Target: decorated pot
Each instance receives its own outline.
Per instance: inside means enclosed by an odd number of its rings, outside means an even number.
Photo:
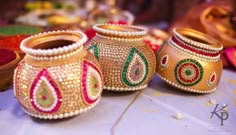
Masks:
[[[131,91],[138,90],[146,88],[149,82],[152,78],[155,72],[155,68],[156,64],[155,60],[155,56],[151,48],[144,43],[143,38],[147,32],[144,28],[130,25],[106,24],[98,24],[93,26],[93,28],[96,32],[96,36],[86,43],[86,48],[95,55],[95,57],[99,60],[104,77],[104,89],[114,91]]]
[[[174,28],[173,31],[173,35],[168,39],[164,45],[162,45],[157,54],[157,74],[165,81],[169,84],[181,90],[197,93],[209,93],[215,91],[220,79],[222,71],[222,62],[220,58],[220,52],[223,48],[222,44],[216,40],[209,36],[200,32],[191,29],[183,28]]]
[[[83,33],[76,31],[55,31],[51,32],[41,33],[22,40],[20,47],[26,54],[23,60],[19,64],[15,70],[14,79],[14,93],[19,102],[26,113],[34,117],[45,119],[55,119],[73,116],[86,111],[94,107],[99,102],[103,86],[102,73],[101,73],[99,64],[96,58],[83,47],[83,45],[87,39]]]

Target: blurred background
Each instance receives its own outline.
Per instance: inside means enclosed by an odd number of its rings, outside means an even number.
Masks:
[[[21,53],[19,46],[21,40],[33,34],[45,31],[56,30],[83,30],[90,40],[95,34],[92,28],[93,25],[99,23],[112,23],[136,25],[141,25],[148,28],[148,33],[143,40],[156,52],[160,45],[171,35],[173,27],[185,27],[197,30],[207,34],[215,38],[221,42],[225,49],[222,53],[225,67],[233,67],[236,69],[236,17],[236,0],[0,0],[0,48],[12,49]],[[9,40],[11,44],[9,46]]]

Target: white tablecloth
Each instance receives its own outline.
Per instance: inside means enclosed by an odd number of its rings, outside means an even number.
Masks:
[[[108,135],[112,134],[119,135],[151,135],[164,134],[168,135],[172,134],[187,135],[212,135],[236,135],[236,73],[225,69],[223,72],[222,78],[216,92],[209,94],[191,94],[179,91],[171,87],[170,87],[156,76],[153,79],[149,87],[141,91],[136,92],[118,93],[104,92],[100,103],[93,109],[88,112],[68,119],[60,120],[41,120],[33,118],[27,115],[22,111],[20,106],[14,97],[12,88],[6,91],[0,93],[0,135]],[[219,105],[228,104],[228,110],[229,118],[224,121],[224,126],[220,125],[220,120],[215,114],[211,120],[211,113],[216,106],[208,102],[211,99],[215,100]],[[183,115],[183,119],[178,120],[174,117],[178,111]]]

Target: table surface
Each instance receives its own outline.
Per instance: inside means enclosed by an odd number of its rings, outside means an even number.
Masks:
[[[169,86],[156,76],[155,76],[147,89],[135,92],[115,93],[104,91],[100,103],[93,109],[87,112],[71,118],[60,120],[41,120],[33,118],[27,115],[22,111],[20,106],[14,97],[12,88],[6,91],[0,93],[0,135],[43,135],[94,135],[108,135],[112,134],[119,135],[136,135],[173,134],[178,134],[183,135],[187,134],[198,135],[207,135],[211,134],[218,135],[236,135],[236,73],[229,70],[224,70],[220,83],[216,91],[210,94],[192,94],[180,91]],[[216,100],[218,105],[228,104],[228,108],[227,110],[229,118],[223,121],[225,126],[220,125],[221,121],[220,118],[215,115],[210,120],[211,113],[215,108],[216,105],[209,103],[210,99]],[[174,117],[178,111],[183,115],[183,119],[178,120]]]

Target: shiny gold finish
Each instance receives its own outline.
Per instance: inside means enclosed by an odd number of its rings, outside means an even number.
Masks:
[[[222,50],[222,45],[217,41],[209,36],[194,30],[183,28],[175,28],[174,31],[174,35],[167,40],[161,47],[156,55],[157,61],[157,66],[156,70],[158,75],[165,81],[169,84],[181,90],[197,93],[209,93],[215,91],[220,79],[222,72],[222,62],[220,58],[220,54],[219,51]]]
[[[144,29],[138,27],[127,25],[120,25],[104,24],[96,25],[92,28],[96,29],[97,35],[86,44],[85,47],[96,56],[99,60],[104,77],[104,87],[106,90],[117,91],[128,91],[139,90],[145,88],[154,75],[156,62],[155,61],[155,56],[151,49],[143,42],[143,37],[146,33]],[[130,75],[130,81],[132,82],[132,75],[132,71],[125,67],[125,65],[131,67],[132,63],[138,63],[137,68],[137,73],[139,76],[139,68],[140,70],[140,75],[146,75],[146,78],[138,84],[132,83],[130,84],[124,79]],[[147,61],[147,68],[145,68],[145,61]],[[130,59],[130,63],[126,62]],[[131,54],[133,50],[134,55]]]
[[[42,52],[48,50],[54,51],[59,49],[60,54],[50,53],[42,55],[38,54],[33,56],[26,51],[26,55],[22,62],[18,66],[15,71],[15,75],[14,80],[15,80],[14,87],[15,95],[22,106],[23,110],[28,114],[34,117],[45,119],[56,119],[68,117],[73,116],[86,111],[94,107],[98,103],[100,99],[103,86],[102,78],[99,64],[95,57],[84,48],[83,49],[83,44],[85,41],[71,51],[67,52],[64,49],[70,47],[74,44],[59,44],[63,46],[58,47],[56,41],[62,41],[64,40],[73,41],[73,43],[79,43],[86,36],[81,33],[68,31],[57,31],[53,32],[45,33],[30,37],[21,43],[29,49],[37,50],[36,51],[40,48]],[[51,112],[49,111],[45,111],[45,108],[48,109],[47,107],[43,108],[42,110],[35,108],[34,104],[43,104],[44,102],[40,100],[48,100],[53,101],[61,102],[61,103],[58,109]],[[87,102],[84,97],[84,92],[93,96],[97,93],[99,95],[90,102]],[[98,83],[96,87],[98,87],[98,90],[94,91],[90,88],[94,86],[93,85],[88,78],[92,78],[94,81],[94,73]],[[47,92],[46,98],[42,96],[42,98],[40,94],[45,88]],[[84,69],[84,65],[85,61],[89,63],[94,66],[87,66],[86,72]],[[29,95],[33,93],[37,94],[35,99]],[[40,76],[40,73],[45,69],[47,73],[43,72],[44,76]],[[56,93],[51,90],[60,91],[55,94]],[[47,83],[51,84],[52,87],[49,87]],[[44,77],[47,81],[40,79]],[[60,95],[57,93],[61,93],[61,97],[57,95]],[[49,98],[54,96],[58,98]],[[86,85],[86,89],[84,89],[84,85]]]

